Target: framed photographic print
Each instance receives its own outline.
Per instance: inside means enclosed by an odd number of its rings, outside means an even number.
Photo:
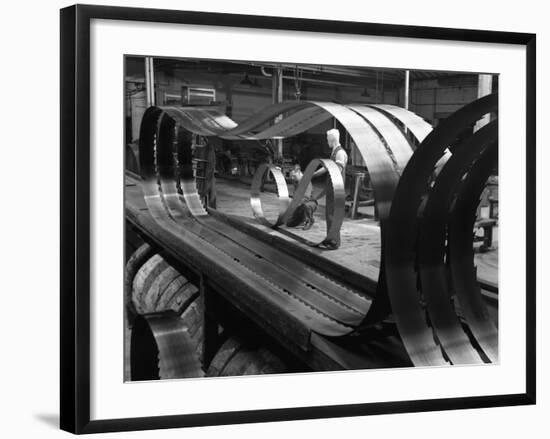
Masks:
[[[76,433],[85,433],[530,404],[535,404],[535,37],[531,34],[197,12],[76,5],[61,10],[61,428]]]

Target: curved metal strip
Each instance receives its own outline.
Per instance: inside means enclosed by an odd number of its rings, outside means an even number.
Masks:
[[[398,172],[401,173],[412,155],[413,150],[412,146],[407,139],[402,131],[396,126],[394,122],[380,111],[367,106],[359,105],[348,105],[349,108],[356,112],[372,124],[384,140],[395,162]]]
[[[162,197],[163,203],[170,217],[174,219],[184,218],[191,214],[195,216],[207,215],[196,186],[192,165],[191,134],[179,125],[179,119],[163,116],[171,114],[167,112],[161,115],[158,123],[157,140],[155,144],[155,168],[157,175],[158,190]],[[174,174],[177,169],[177,176]]]
[[[411,132],[420,144],[432,130],[432,126],[419,116],[412,112],[401,107],[385,104],[379,104],[370,106],[387,113],[392,116],[404,125],[404,127],[411,131]]]
[[[271,121],[276,117],[286,112],[300,109],[308,106],[307,101],[289,101],[272,105],[261,110],[245,121],[241,123],[235,128],[227,132],[225,135],[230,136],[237,136],[250,133],[252,131]]]
[[[385,221],[389,213],[393,196],[397,183],[399,177],[384,145],[378,135],[368,123],[363,118],[347,107],[338,104],[323,102],[314,102],[314,104],[323,108],[338,120],[345,128],[355,143],[357,148],[361,155],[368,170],[374,192],[375,200],[379,217],[381,222]]]
[[[132,380],[147,380],[198,377],[205,375],[201,369],[199,360],[195,354],[195,346],[184,324],[174,312],[164,312],[139,316],[136,320],[131,334],[131,374]]]
[[[263,224],[269,227],[275,227],[284,223],[284,216],[290,204],[290,199],[286,182],[282,171],[277,167],[271,164],[263,163],[258,168],[255,173],[251,186],[251,193],[250,204],[255,218]],[[274,177],[276,186],[279,206],[277,219],[274,222],[267,219],[263,211],[260,195],[262,185],[268,172]]]
[[[300,109],[308,106],[307,102],[299,101],[294,101],[271,105],[262,110],[240,124],[237,125],[234,121],[225,115],[207,109],[194,107],[160,107],[170,112],[177,118],[178,113],[181,118],[180,122],[187,129],[198,134],[205,135],[214,135],[226,139],[256,139],[255,135],[252,131],[268,124],[272,124],[274,118],[287,112]],[[206,134],[207,131],[212,134]]]
[[[181,114],[184,114],[193,121],[195,125],[200,127],[204,132],[208,132],[212,135],[219,136],[238,125],[235,122],[224,114],[218,112],[216,116],[214,116],[213,111],[205,111],[205,109],[200,107],[193,107],[189,108],[185,107],[177,107],[175,110]]]
[[[294,106],[299,110],[255,134],[251,133],[229,134],[228,131],[235,133],[239,131],[239,127],[232,129],[226,128],[222,125],[218,123],[218,119],[222,120],[225,119],[232,120],[221,114],[217,116],[211,112],[207,113],[198,109],[189,110],[184,108],[186,113],[190,115],[202,113],[203,117],[201,124],[216,132],[216,135],[223,139],[234,140],[242,139],[247,140],[260,140],[278,137],[289,137],[305,131],[329,119],[332,116],[316,106],[310,106],[303,109],[298,109],[306,105],[305,103],[298,103]],[[272,120],[268,119],[263,121],[258,120],[259,126],[265,125]],[[227,128],[230,125],[226,124]]]
[[[214,131],[208,128],[198,119],[194,113],[186,111],[181,107],[166,107],[156,107],[163,111],[164,111],[186,129],[192,133],[204,136],[213,136],[218,135],[218,131]]]
[[[430,193],[424,209],[419,231],[417,256],[422,292],[432,324],[444,350],[453,364],[466,364],[481,363],[482,359],[464,331],[452,305],[450,291],[447,279],[448,275],[445,263],[447,234],[446,226],[448,213],[452,200],[452,196],[465,172],[469,168],[486,146],[495,140],[498,132],[496,122],[492,122],[464,140],[456,152],[447,163],[439,175],[433,188]],[[474,275],[473,283],[477,283]]]
[[[476,218],[476,212],[480,197],[486,182],[498,159],[498,148],[497,143],[493,143],[484,152],[469,171],[459,190],[452,212],[449,224],[449,255],[453,286],[463,315],[470,329],[483,351],[492,362],[498,362],[498,332],[489,314],[481,295],[480,287],[477,281],[477,272],[474,265],[473,238],[472,232]]]
[[[206,108],[197,108],[196,111],[202,115],[203,119],[208,119],[211,126],[213,130],[217,129],[221,129],[225,132],[236,128],[239,125],[226,115],[218,111],[214,111],[210,109]]]
[[[289,137],[305,131],[331,118],[331,115],[317,107],[310,107],[296,112],[270,127],[260,132],[253,136],[253,139],[266,139],[276,137]]]
[[[134,320],[138,314],[138,312],[132,299],[133,291],[133,282],[135,276],[143,264],[155,254],[159,251],[147,243],[143,243],[140,247],[133,252],[126,264],[124,278],[125,303],[126,315],[128,327],[131,328]]]
[[[391,105],[383,104],[373,105],[370,106],[390,115],[402,123],[405,128],[411,132],[416,139],[418,143],[421,143],[425,138],[433,129],[431,125],[419,116],[412,112],[403,108]],[[437,176],[451,155],[450,151],[446,149],[437,163],[434,168],[434,174]],[[412,145],[414,150],[416,148]]]
[[[171,218],[175,220],[186,218],[191,210],[195,215],[206,214],[198,193],[192,169],[191,136],[185,136],[186,132],[182,133],[177,123],[171,117],[164,117],[165,112],[159,121],[156,149],[157,174],[160,188],[166,207]],[[188,152],[183,159],[189,162],[179,164],[183,152],[177,149],[186,149],[179,146],[186,144]],[[178,169],[183,195],[179,193],[175,171]]]
[[[457,135],[484,115],[497,109],[497,96],[489,95],[465,106],[445,120],[433,131],[429,134],[419,148],[415,151],[403,173],[393,199],[392,209],[389,218],[385,245],[386,253],[386,276],[389,297],[396,322],[408,353],[415,365],[441,365],[446,363],[440,348],[434,340],[433,330],[426,321],[425,311],[421,305],[417,286],[417,276],[415,268],[415,257],[419,223],[417,214],[435,165],[448,145],[455,139]]]
[[[156,156],[157,129],[157,125],[163,112],[160,108],[154,107],[150,107],[144,114],[140,129],[139,151],[140,163],[140,170],[142,177],[142,188],[144,195],[144,199],[151,214],[156,219],[164,218],[168,213],[162,195],[159,191],[159,184],[157,174],[155,154]]]

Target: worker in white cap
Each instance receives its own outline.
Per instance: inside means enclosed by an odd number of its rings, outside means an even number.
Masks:
[[[327,138],[327,142],[331,150],[331,154],[330,159],[334,161],[340,169],[344,183],[345,181],[345,174],[348,157],[346,152],[340,144],[340,133],[338,129],[331,129],[326,132]],[[327,239],[321,243],[321,246],[330,249],[335,249],[339,248],[341,242],[339,234],[336,240]],[[326,169],[323,167],[315,171],[312,177],[313,178],[326,174]],[[319,199],[326,192],[324,190],[316,196],[315,199]],[[332,221],[332,218],[327,218],[327,228]]]
[[[331,154],[330,159],[334,161],[338,166],[342,174],[343,179],[345,182],[345,171],[348,160],[348,156],[346,152],[340,144],[340,134],[339,130],[334,128],[329,130],[326,132],[327,138],[327,142],[331,150]],[[322,175],[326,173],[326,169],[323,167],[313,173],[312,179]]]

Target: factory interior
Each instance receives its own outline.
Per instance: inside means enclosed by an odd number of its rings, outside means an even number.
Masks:
[[[498,75],[484,72],[451,72],[275,62],[126,56],[125,61],[125,379],[129,381],[404,367],[498,363]]]

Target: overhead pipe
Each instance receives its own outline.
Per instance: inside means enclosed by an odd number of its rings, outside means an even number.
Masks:
[[[404,107],[407,111],[409,108],[409,95],[410,75],[410,71],[406,69],[405,73],[405,77],[404,96]]]
[[[323,84],[328,85],[337,85],[349,87],[364,88],[364,86],[360,84],[356,84],[347,82],[335,81],[325,80],[313,78],[302,77],[300,80],[306,82]],[[261,66],[260,69],[263,77],[267,77],[271,78],[273,75],[273,73],[268,73],[265,66]],[[322,71],[318,70],[314,70],[306,68],[301,67],[300,65],[300,69],[306,71],[319,71],[325,73],[336,73],[332,72],[323,70]],[[283,74],[282,77],[284,79],[293,80],[296,78],[293,76],[287,76]]]

